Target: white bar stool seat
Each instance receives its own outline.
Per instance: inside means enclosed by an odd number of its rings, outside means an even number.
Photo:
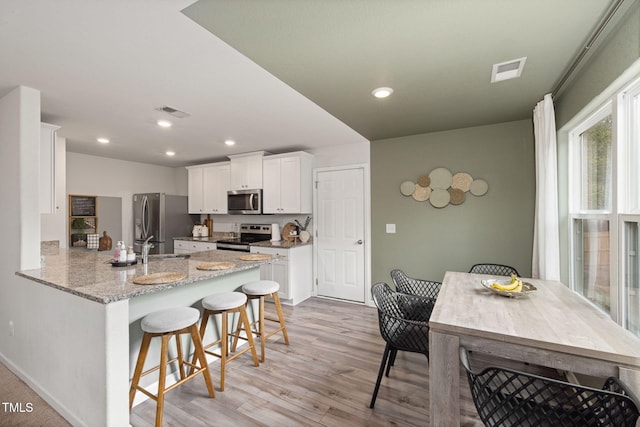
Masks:
[[[130,389],[129,406],[131,412],[136,392],[140,391],[157,401],[155,426],[158,427],[162,425],[164,398],[165,393],[202,373],[209,393],[209,397],[215,397],[214,390],[201,340],[196,326],[200,316],[199,310],[191,307],[176,307],[153,312],[144,317],[141,322],[141,327],[144,333]],[[142,372],[152,337],[162,337],[160,356],[160,364],[146,371]],[[155,395],[139,385],[140,378],[159,369],[157,394]],[[180,335],[189,333],[194,345],[194,360],[190,363],[184,360]],[[178,361],[180,380],[165,389],[166,372],[168,364]],[[168,360],[168,345],[171,337],[175,337],[178,357]],[[191,367],[189,375],[185,375],[184,364]],[[194,364],[197,359],[199,364]]]
[[[274,281],[266,280],[257,280],[259,281],[250,282],[243,285],[242,289],[245,294],[250,295],[256,296],[265,295],[269,295],[275,292],[279,292],[279,283]]]
[[[176,307],[154,312],[145,316],[141,322],[141,327],[144,332],[155,333],[164,333],[183,329],[199,321],[200,315],[199,311],[197,309],[190,307]]]
[[[244,305],[247,301],[247,297],[245,294],[238,292],[226,292],[217,294],[210,295],[202,300],[202,306],[206,309],[216,311],[221,311],[233,309]]]
[[[246,310],[247,297],[244,293],[238,292],[226,292],[209,295],[202,300],[203,312],[199,333],[202,340],[204,339],[208,323],[209,317],[217,314],[221,314],[221,333],[219,339],[203,346],[205,353],[212,355],[221,359],[220,391],[224,391],[225,375],[225,368],[227,363],[248,351],[251,351],[255,367],[260,365],[259,363],[249,321]],[[235,312],[239,313],[239,317],[237,329],[233,332],[229,333],[228,314]],[[236,344],[238,339],[248,340],[248,346],[239,351],[236,351]],[[231,351],[233,355],[229,356],[229,337],[234,337],[234,345]],[[220,352],[218,353],[208,349],[220,343]],[[246,337],[241,335],[242,330],[245,331]]]
[[[259,307],[258,320],[251,323],[252,332],[260,337],[261,349],[261,362],[265,362],[265,340],[279,332],[282,332],[286,346],[289,345],[289,341],[284,317],[281,306],[278,292],[280,287],[279,283],[271,280],[259,280],[257,281],[249,282],[243,285],[242,290],[247,296],[249,300],[254,299],[259,299]],[[272,298],[274,303],[278,317],[277,319],[265,317],[265,310],[264,306],[265,298]],[[276,329],[269,332],[265,332],[265,321],[277,322],[279,325]],[[257,330],[253,329],[254,325],[257,326]],[[237,341],[234,342],[234,349]]]

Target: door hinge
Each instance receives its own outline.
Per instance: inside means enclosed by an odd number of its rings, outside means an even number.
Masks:
[[[315,282],[316,286],[318,286],[318,280],[316,277]]]
[[[318,182],[320,181],[315,181],[315,187],[317,190],[318,186]]]

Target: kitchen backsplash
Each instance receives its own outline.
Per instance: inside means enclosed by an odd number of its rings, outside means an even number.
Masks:
[[[209,215],[213,222],[213,231],[218,232],[230,232],[234,231],[234,225],[238,230],[240,224],[279,224],[281,230],[289,222],[295,223],[295,220],[299,221],[303,226],[307,217],[312,217],[307,229],[311,234],[314,228],[314,222],[311,214],[301,214],[299,215]],[[203,224],[208,215],[200,215],[200,223]]]

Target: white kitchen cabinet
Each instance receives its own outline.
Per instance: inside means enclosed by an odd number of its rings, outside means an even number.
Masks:
[[[203,195],[204,183],[203,179],[204,173],[204,167],[198,166],[193,167],[187,167],[188,171],[188,212],[191,214],[197,214],[204,213],[204,202]]]
[[[312,213],[312,155],[304,152],[295,152],[280,155],[266,156],[263,161],[263,212],[270,214],[289,214]]]
[[[263,185],[263,163],[264,151],[227,156],[230,158],[230,184],[231,190],[261,189]]]
[[[187,167],[188,171],[188,210],[190,214],[227,214],[227,192],[230,188],[230,162],[223,162],[211,164]]]
[[[230,166],[229,162],[225,162],[205,167],[203,179],[204,183],[204,206],[206,213],[223,214],[227,214],[227,192],[230,188]]]
[[[260,275],[262,280],[272,280],[278,282],[280,286],[279,295],[283,304],[296,305],[310,297],[312,292],[312,245],[305,245],[292,248],[264,247],[251,246],[251,253],[261,253],[280,256],[280,259],[270,264],[262,265]]]
[[[61,127],[41,122],[40,139],[40,160],[39,193],[39,207],[40,213],[55,213],[59,211],[62,200],[57,200],[56,172],[56,132]]]
[[[174,254],[184,254],[197,252],[210,250],[214,250],[218,247],[215,242],[204,242],[181,240],[174,240]]]
[[[40,216],[41,224],[40,231],[41,229],[40,241],[59,241],[61,248],[68,248],[67,224],[68,218],[67,213],[66,180],[66,139],[57,135],[55,147],[55,209],[53,213]]]

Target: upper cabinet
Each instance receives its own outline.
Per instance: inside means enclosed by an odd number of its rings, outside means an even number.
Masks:
[[[219,163],[187,167],[188,171],[188,209],[190,214],[227,214],[227,194],[230,184],[230,162]]]
[[[41,122],[40,141],[40,165],[39,198],[39,207],[40,213],[54,213],[59,212],[61,200],[56,200],[56,131],[61,127]]]
[[[263,212],[269,214],[289,214],[312,213],[312,155],[304,152],[296,152],[264,157],[263,164]]]
[[[228,161],[223,163],[213,165],[204,168],[204,206],[207,213],[222,214],[227,214],[227,192],[230,186],[230,165]]]
[[[231,173],[230,190],[258,189],[263,188],[263,161],[264,151],[227,156],[230,158],[230,175]]]
[[[194,166],[192,167],[187,167],[188,171],[188,212],[191,214],[195,214],[204,213],[204,189],[203,174],[204,166]]]

